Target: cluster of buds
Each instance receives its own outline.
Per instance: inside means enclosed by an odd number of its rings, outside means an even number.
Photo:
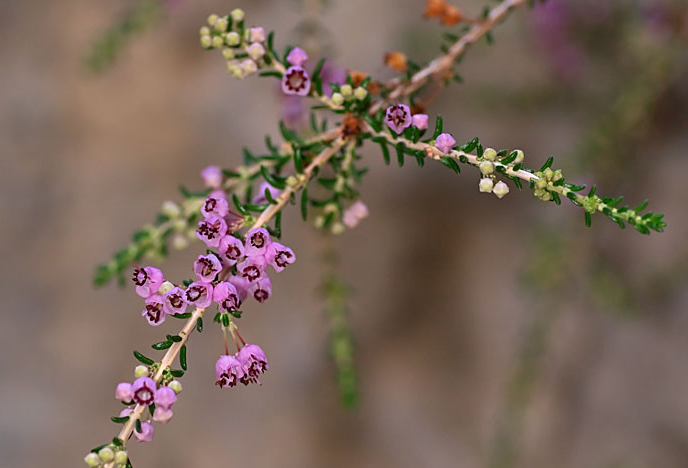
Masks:
[[[550,191],[547,189],[549,185],[560,180],[563,176],[561,170],[553,170],[548,167],[543,171],[539,171],[534,174],[539,178],[535,182],[535,186],[533,192],[534,196],[544,201],[550,201],[553,197]]]
[[[238,352],[233,355],[226,354],[221,356],[217,361],[215,366],[216,370],[216,384],[221,388],[230,387],[234,387],[239,383],[246,385],[253,383],[259,383],[258,376],[263,373],[269,368],[265,354],[259,346],[254,344],[245,344]]]
[[[86,455],[84,459],[85,463],[91,468],[95,468],[103,466],[106,464],[112,464],[116,468],[123,468],[127,466],[128,458],[127,452],[120,447],[113,444],[109,444],[99,449],[97,452],[91,452]]]
[[[346,101],[361,101],[365,100],[368,95],[368,90],[363,86],[358,86],[354,88],[352,85],[347,83],[340,86],[339,92],[333,92],[331,96],[331,101],[334,105],[339,106],[343,105]]]
[[[493,193],[500,199],[510,192],[507,184],[502,181],[495,182],[496,179],[494,175],[495,169],[495,162],[498,155],[497,151],[492,148],[486,148],[483,152],[479,166],[478,166],[482,176],[479,182],[479,190],[483,193]]]
[[[418,114],[412,115],[409,106],[402,104],[396,104],[387,108],[385,116],[385,121],[391,130],[398,134],[400,134],[413,125],[421,131],[426,130],[428,126],[428,116],[425,114]]]
[[[227,68],[230,74],[238,79],[254,74],[261,68],[267,65],[270,59],[266,59],[266,36],[264,28],[260,27],[244,28],[244,12],[240,9],[234,9],[229,16],[222,17],[213,14],[208,17],[208,26],[203,26],[200,30],[200,43],[206,49],[222,49],[223,56],[227,61]]]

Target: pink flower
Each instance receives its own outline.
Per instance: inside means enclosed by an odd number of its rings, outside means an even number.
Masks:
[[[230,267],[236,264],[239,258],[241,258],[244,254],[244,245],[242,241],[231,235],[226,235],[220,240],[219,247],[219,251],[225,264]]]
[[[246,385],[251,382],[258,382],[258,375],[262,374],[269,368],[265,354],[259,346],[254,344],[246,344],[237,354],[237,358],[243,368],[244,374],[240,379],[243,384]]]
[[[223,218],[215,216],[199,222],[197,231],[196,232],[196,237],[203,241],[209,248],[217,248],[222,237],[226,235],[227,229],[226,221]]]
[[[141,315],[146,318],[150,325],[156,326],[160,324],[165,321],[166,315],[164,311],[164,305],[162,296],[156,294],[151,296],[145,300],[145,309],[143,310]]]
[[[132,385],[133,399],[137,404],[148,406],[154,402],[156,395],[156,385],[152,378],[148,377],[138,377]]]
[[[206,187],[215,189],[219,189],[221,187],[223,179],[223,174],[221,169],[216,166],[212,165],[207,167],[201,171],[201,176]]]
[[[235,286],[240,302],[244,301],[248,294],[248,290],[250,286],[250,282],[241,276],[231,275],[228,280],[229,283]]]
[[[222,265],[219,259],[214,254],[204,255],[200,255],[194,263],[194,273],[204,282],[210,283],[222,269]]]
[[[125,402],[129,402],[133,400],[132,384],[125,382],[118,384],[116,388],[116,399]]]
[[[416,127],[420,130],[424,130],[428,128],[428,115],[424,114],[416,114],[412,116],[412,125]]]
[[[166,386],[161,386],[156,392],[154,401],[156,405],[156,407],[160,407],[166,409],[170,409],[173,404],[177,401],[177,396],[175,392],[170,388]]]
[[[138,295],[144,298],[146,298],[156,293],[164,281],[164,277],[162,271],[155,267],[147,266],[148,267],[140,268],[136,267],[134,271],[132,279],[136,286],[135,290]]]
[[[230,312],[238,310],[242,302],[239,296],[239,294],[235,286],[228,282],[220,282],[215,287],[213,293],[213,300],[223,311]]]
[[[266,300],[271,296],[272,290],[270,278],[267,276],[262,276],[253,281],[249,287],[249,291],[252,295],[254,299],[260,303],[264,302]]]
[[[285,94],[305,96],[309,93],[311,84],[309,76],[305,69],[299,66],[292,66],[287,69],[282,79],[282,90]]]
[[[455,139],[451,135],[447,133],[441,133],[437,138],[435,142],[435,147],[439,149],[441,152],[446,154],[450,152],[456,143]]]
[[[354,203],[345,210],[342,217],[342,221],[347,227],[352,228],[356,227],[360,221],[368,216],[369,212],[367,206],[363,202],[359,200]]]
[[[286,58],[287,61],[290,65],[300,67],[308,60],[308,56],[306,52],[300,48],[296,47],[289,52]]]
[[[190,284],[185,293],[187,302],[198,308],[207,308],[212,303],[213,287],[210,283],[200,282],[195,282]]]
[[[154,430],[153,425],[149,422],[141,422],[141,433],[134,429],[134,436],[138,442],[149,442],[153,440]]]
[[[272,186],[268,182],[264,182],[259,186],[258,193],[254,197],[252,201],[255,204],[263,204],[268,202],[268,201],[265,195],[266,188],[269,192],[271,197],[275,200],[282,192],[282,191]]]
[[[412,119],[409,106],[402,104],[397,104],[389,107],[386,111],[386,117],[385,119],[389,127],[398,134],[400,134],[412,124]]]
[[[229,206],[226,198],[219,196],[214,196],[210,195],[205,201],[201,208],[201,212],[205,218],[216,217],[223,217],[227,215],[229,211]]]
[[[256,256],[254,257],[248,257],[242,262],[237,265],[237,269],[239,276],[240,276],[250,283],[254,281],[258,278],[262,276],[264,271],[265,265],[265,258],[262,256]]]
[[[160,423],[167,423],[171,419],[173,415],[173,411],[171,409],[158,406],[156,406],[153,415],[153,420]]]
[[[251,230],[247,233],[245,247],[245,252],[248,257],[251,257],[265,255],[267,248],[271,242],[270,236],[267,230],[263,228],[257,228]]]
[[[163,307],[166,314],[172,315],[185,312],[187,307],[187,303],[185,297],[185,291],[179,287],[175,287],[163,295]]]
[[[236,357],[228,355],[222,355],[215,364],[216,374],[216,383],[220,388],[229,387],[234,387],[244,376],[244,369],[241,362]]]
[[[293,264],[296,259],[293,251],[289,248],[277,242],[271,242],[266,251],[266,260],[277,272],[281,272],[289,264]]]

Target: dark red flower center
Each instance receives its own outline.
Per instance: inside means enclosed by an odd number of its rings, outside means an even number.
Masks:
[[[286,80],[286,84],[290,91],[298,92],[306,87],[307,79],[305,72],[305,70],[299,69],[292,69],[287,75]]]

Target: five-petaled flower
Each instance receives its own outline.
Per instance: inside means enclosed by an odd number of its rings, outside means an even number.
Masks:
[[[227,233],[227,225],[225,220],[221,217],[217,216],[213,216],[199,222],[197,231],[196,232],[196,236],[206,244],[209,248],[218,248],[221,238]]]
[[[215,287],[213,293],[213,301],[218,304],[219,308],[226,312],[230,312],[238,310],[242,301],[238,292],[235,286],[228,282],[220,282]]]
[[[148,406],[154,402],[156,395],[156,385],[153,379],[149,377],[140,377],[133,382],[131,390],[132,390],[133,401],[138,404]]]
[[[389,107],[386,111],[386,115],[385,120],[387,124],[392,130],[398,134],[400,134],[412,124],[412,118],[409,106],[402,104],[396,104]]]
[[[218,191],[215,191],[207,198],[201,208],[201,212],[205,218],[216,217],[223,217],[227,215],[229,211],[229,206],[225,197],[221,196],[222,192]]]
[[[216,383],[220,388],[229,387],[234,387],[243,378],[245,373],[242,364],[235,356],[227,355],[222,355],[217,361],[215,366],[216,372]]]
[[[166,316],[164,306],[163,297],[157,294],[155,294],[145,299],[145,307],[143,310],[141,315],[146,318],[150,325],[156,326],[165,321]]]
[[[142,268],[135,267],[132,280],[136,286],[136,293],[141,297],[146,298],[156,293],[164,281],[164,277],[162,271],[157,268],[149,266]]]
[[[199,255],[194,264],[194,272],[203,282],[212,282],[215,277],[222,269],[222,265],[219,259],[213,254],[207,255]]]
[[[281,272],[289,264],[293,264],[296,259],[295,255],[291,249],[277,242],[271,242],[267,249],[265,254],[267,262],[274,268],[276,272]]]
[[[252,382],[257,384],[258,380],[258,376],[263,373],[269,368],[265,354],[259,346],[254,344],[247,344],[237,353],[237,357],[243,368],[244,374],[240,379],[243,384],[247,385]]]
[[[236,264],[239,259],[244,256],[244,244],[242,241],[231,235],[225,235],[220,241],[219,248],[219,252],[223,259],[224,263],[231,267]]]
[[[212,303],[213,287],[210,283],[203,282],[199,282],[190,283],[185,293],[187,302],[198,308],[207,308]]]
[[[163,306],[165,313],[172,315],[180,313],[184,313],[187,307],[187,302],[185,296],[185,291],[179,287],[175,287],[167,292],[163,295]]]

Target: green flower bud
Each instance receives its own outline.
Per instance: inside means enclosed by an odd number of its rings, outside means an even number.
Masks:
[[[241,9],[237,8],[233,10],[232,10],[230,14],[231,17],[234,22],[239,22],[243,20],[245,15],[244,11]]]
[[[225,32],[226,31],[228,26],[228,22],[226,18],[222,17],[224,18],[219,18],[214,24],[214,28],[219,31],[221,32]]]
[[[182,384],[177,380],[172,380],[168,385],[169,389],[170,388],[177,394],[181,393],[183,389]]]
[[[322,216],[317,216],[314,221],[314,226],[317,228],[321,228],[324,226],[325,218]]]
[[[547,180],[551,180],[552,179],[554,175],[554,171],[550,168],[546,168],[544,172],[544,176]]]
[[[497,156],[497,151],[492,148],[488,148],[484,150],[483,154],[483,158],[488,161],[493,161],[495,160]]]
[[[212,26],[216,23],[219,18],[220,17],[216,14],[211,14],[207,19],[208,24],[211,26]]]
[[[332,234],[336,235],[340,235],[341,234],[345,231],[345,227],[342,223],[338,222],[337,222],[332,225],[331,230]]]
[[[116,452],[114,460],[116,464],[122,465],[126,464],[128,459],[128,455],[126,451],[122,450],[120,450]]]
[[[230,48],[224,48],[222,51],[223,57],[228,60],[233,59],[234,57],[234,50]]]
[[[212,43],[212,40],[210,36],[208,35],[204,35],[200,37],[200,42],[202,46],[202,47],[207,48],[211,47]]]
[[[161,286],[160,286],[158,291],[160,294],[164,294],[169,291],[175,287],[174,284],[168,281],[164,281]]]
[[[366,89],[362,87],[357,87],[354,91],[354,96],[359,100],[363,100],[367,97],[368,93],[367,89]]]
[[[535,181],[535,187],[540,188],[538,189],[543,189],[547,187],[547,181],[543,178],[541,178]]]
[[[484,161],[480,163],[479,168],[482,174],[484,175],[488,175],[494,172],[494,166],[492,162],[488,161]]]
[[[140,365],[136,366],[134,371],[135,377],[136,378],[144,377],[149,375],[149,369],[147,366],[143,365]]]
[[[343,96],[348,97],[352,95],[353,91],[351,85],[347,84],[341,86],[340,91]]]
[[[208,26],[204,26],[200,28],[199,33],[202,36],[210,35],[210,28],[206,27]]]
[[[174,249],[178,250],[182,250],[186,248],[189,244],[188,240],[182,235],[181,234],[177,234],[173,237],[172,241],[172,245]]]
[[[298,184],[298,180],[295,176],[291,175],[288,177],[287,178],[286,183],[289,187],[293,187],[297,185]]]
[[[222,46],[224,42],[221,36],[213,36],[211,40],[211,44],[213,46],[211,47],[218,48]]]
[[[226,35],[226,41],[229,46],[236,46],[240,44],[241,40],[240,35],[236,32],[231,32]]]
[[[100,465],[101,464],[101,460],[99,456],[95,453],[91,452],[91,453],[87,454],[84,459],[85,462],[89,467],[94,468]]]
[[[334,105],[339,106],[343,104],[344,100],[344,98],[342,94],[338,93],[333,93],[331,97],[331,101]]]
[[[103,447],[98,453],[98,455],[103,462],[107,463],[113,460],[114,458],[114,454],[113,450],[109,447]]]

